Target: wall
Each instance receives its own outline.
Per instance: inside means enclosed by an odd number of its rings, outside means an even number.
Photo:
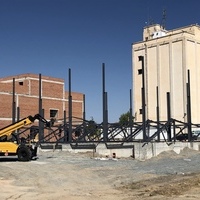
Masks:
[[[105,157],[112,158],[114,152],[116,154],[116,158],[132,158],[134,159],[143,161],[157,156],[161,153],[167,151],[173,151],[178,154],[185,148],[189,148],[193,150],[199,151],[199,142],[187,143],[189,142],[177,142],[170,145],[167,145],[167,144],[163,142],[157,143],[149,143],[145,145],[142,144],[144,143],[137,143],[135,142],[131,144],[134,145],[134,148],[114,149],[107,149],[105,145],[105,144],[102,143],[98,144],[95,151],[91,149],[72,149],[69,144],[66,144],[62,145],[62,150],[65,151],[73,152],[78,153],[91,152],[97,157]],[[123,144],[126,145],[130,145],[130,143],[126,143],[128,144]],[[46,151],[41,149],[40,149],[40,151]],[[52,150],[47,150],[50,151]]]
[[[16,107],[20,107],[20,119],[28,116],[37,114],[39,111],[39,75],[31,74],[21,74],[23,75],[18,75],[11,77],[0,78],[0,107],[1,111],[0,116],[0,128],[12,123],[12,112],[13,90],[13,78],[15,78],[15,97]],[[64,109],[68,113],[68,96],[65,90],[64,80],[57,78],[45,76],[41,76],[42,88],[42,106],[44,110],[45,118],[50,120],[50,110],[53,109],[58,110],[57,118],[63,118]],[[83,115],[83,93],[72,92],[72,115],[81,119]]]
[[[170,92],[171,117],[181,121],[186,121],[187,107],[187,95],[186,84],[188,81],[188,70],[190,70],[191,96],[192,120],[193,123],[200,123],[199,111],[200,113],[200,107],[198,103],[200,100],[199,88],[200,84],[200,78],[199,80],[200,72],[199,67],[200,61],[199,57],[200,47],[200,28],[195,26],[191,26],[167,32],[166,36],[150,39],[133,44],[132,48],[133,66],[133,115],[136,116],[135,121],[140,122],[142,121],[141,108],[142,110],[142,98],[141,94],[142,80],[142,74],[138,74],[138,70],[141,70],[142,63],[138,60],[138,56],[144,56],[145,62],[145,68],[144,72],[145,80],[146,110],[146,118],[152,120],[157,120],[156,109],[157,105],[156,92],[156,88],[158,85],[160,117],[160,120],[165,121],[167,120],[167,92]],[[144,39],[150,34],[150,33],[146,30]]]

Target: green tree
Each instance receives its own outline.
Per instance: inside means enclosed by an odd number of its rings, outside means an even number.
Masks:
[[[93,120],[93,118],[89,121],[88,122],[86,126],[85,130],[89,139],[91,139],[98,138],[99,132],[97,123]]]
[[[121,116],[119,118],[119,122],[121,126],[128,126],[130,123],[130,112],[128,111],[127,113],[121,114]],[[133,121],[133,116],[132,119]]]

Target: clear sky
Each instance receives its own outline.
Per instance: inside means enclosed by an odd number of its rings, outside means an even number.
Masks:
[[[108,112],[109,122],[117,122],[121,114],[125,113],[129,110],[130,102],[130,90],[132,87],[132,69],[131,44],[142,40],[143,27],[152,22],[160,24],[162,20],[163,9],[166,9],[166,29],[169,30],[192,24],[200,23],[200,0],[0,0],[0,77],[16,75],[26,73],[32,73],[55,77],[64,79],[66,84],[66,90],[68,90],[68,70],[71,69],[72,91],[84,93],[86,98],[86,119],[93,119],[99,123],[103,121],[102,112],[102,63],[105,63],[105,88],[108,95]]]

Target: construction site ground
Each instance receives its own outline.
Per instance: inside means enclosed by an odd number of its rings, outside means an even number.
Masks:
[[[19,162],[16,158],[0,157],[0,200],[39,200],[43,199],[48,200],[134,200],[142,199],[155,200],[165,199],[163,200],[171,200],[175,199],[180,200],[188,199],[186,200],[200,199],[200,152],[186,148],[178,154],[172,151],[164,152],[155,157],[145,161],[134,160],[133,158],[115,158],[103,157],[89,153],[75,153],[63,151],[39,151],[38,155],[39,159],[28,162]]]

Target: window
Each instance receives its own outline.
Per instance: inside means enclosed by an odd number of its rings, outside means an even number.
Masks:
[[[50,118],[56,118],[58,115],[58,110],[52,109],[50,109]]]
[[[138,73],[139,75],[142,74],[142,69],[138,69]]]
[[[142,114],[142,109],[139,109],[139,113]]]
[[[19,84],[20,85],[22,86],[23,85],[23,81],[20,81]]]

